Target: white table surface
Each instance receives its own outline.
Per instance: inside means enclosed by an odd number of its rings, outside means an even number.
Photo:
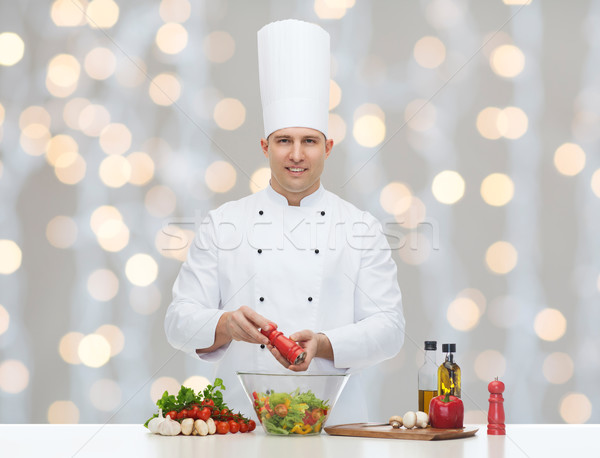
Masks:
[[[141,425],[0,425],[0,456],[9,458],[22,457],[64,458],[69,457],[178,457],[218,457],[245,458],[249,457],[306,458],[333,457],[425,457],[448,458],[462,457],[491,458],[549,458],[600,457],[600,425],[507,425],[507,436],[486,436],[486,425],[472,425],[480,428],[475,437],[443,441],[415,441],[391,439],[376,439],[330,436],[325,433],[315,437],[275,437],[265,435],[259,426],[254,432],[201,437],[193,436],[164,437],[151,434]]]

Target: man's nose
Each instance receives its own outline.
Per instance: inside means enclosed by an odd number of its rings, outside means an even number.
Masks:
[[[295,162],[300,162],[303,158],[302,143],[300,142],[294,142],[290,155],[292,161]]]

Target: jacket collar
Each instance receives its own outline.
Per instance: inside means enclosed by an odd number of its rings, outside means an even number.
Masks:
[[[300,207],[308,207],[317,205],[321,200],[325,193],[325,190],[321,182],[319,187],[316,191],[309,195],[303,198],[300,202]],[[266,189],[267,194],[270,200],[275,203],[284,206],[288,206],[288,202],[286,197],[276,192],[272,187],[269,180],[269,184]]]

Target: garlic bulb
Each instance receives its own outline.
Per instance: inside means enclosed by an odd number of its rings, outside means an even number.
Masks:
[[[158,433],[162,435],[168,436],[172,436],[177,435],[181,432],[181,426],[178,421],[171,420],[170,415],[167,415],[166,419],[158,426]]]
[[[153,418],[148,424],[148,428],[150,432],[154,434],[158,433],[158,429],[159,425],[166,419],[163,416],[162,409],[159,409],[159,413],[158,417]]]

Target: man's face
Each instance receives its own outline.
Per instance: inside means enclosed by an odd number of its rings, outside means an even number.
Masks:
[[[268,140],[262,138],[261,143],[264,155],[269,159],[271,171],[271,185],[278,192],[287,197],[291,205],[299,205],[299,200],[317,190],[320,184],[320,177],[323,171],[325,160],[329,155],[333,145],[333,139],[325,140],[324,134],[314,129],[298,127],[291,127],[278,130],[269,135]]]

